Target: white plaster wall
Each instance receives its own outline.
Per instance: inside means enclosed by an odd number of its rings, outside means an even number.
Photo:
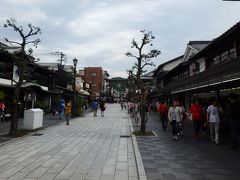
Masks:
[[[183,58],[180,58],[172,62],[168,63],[163,67],[163,71],[167,71],[171,70],[177,66],[179,63],[180,65],[180,63],[182,59]]]

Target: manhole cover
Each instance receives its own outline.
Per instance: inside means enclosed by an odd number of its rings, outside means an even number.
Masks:
[[[120,138],[130,138],[130,136],[128,135],[120,135]]]
[[[44,134],[38,134],[36,133],[31,136],[42,136]]]

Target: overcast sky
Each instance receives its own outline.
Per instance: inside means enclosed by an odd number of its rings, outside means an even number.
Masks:
[[[38,37],[42,40],[37,49],[34,49],[35,56],[41,58],[40,62],[56,62],[59,57],[50,55],[48,53],[59,51],[67,54],[67,63],[71,64],[74,57],[78,59],[78,68],[82,68],[88,66],[101,66],[110,73],[111,77],[121,76],[126,77],[126,70],[131,68],[135,60],[129,58],[124,55],[127,51],[131,51],[131,39],[140,37],[139,30],[145,29],[153,32],[156,38],[153,43],[155,48],[161,50],[161,54],[158,58],[154,60],[157,66],[162,63],[183,54],[189,40],[211,40],[217,37],[234,25],[240,20],[240,2],[227,2],[220,0],[0,0],[0,40],[4,37],[15,40],[17,39],[16,33],[10,29],[2,27],[8,18],[15,17],[20,25],[25,25],[28,23],[38,26],[42,29],[42,34]],[[154,69],[154,66],[147,69],[150,70]]]

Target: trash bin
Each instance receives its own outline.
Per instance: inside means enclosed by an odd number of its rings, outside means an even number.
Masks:
[[[33,130],[39,128],[43,126],[43,110],[41,109],[28,109],[30,110],[25,110],[24,113],[23,128],[27,130]]]

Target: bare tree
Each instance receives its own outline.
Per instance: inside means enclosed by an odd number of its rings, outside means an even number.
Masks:
[[[20,49],[19,56],[17,56],[12,58],[14,63],[17,67],[17,72],[19,77],[19,81],[15,81],[16,85],[16,87],[14,91],[14,97],[12,109],[12,117],[10,129],[9,134],[15,136],[17,135],[18,125],[18,108],[20,93],[21,88],[24,78],[29,75],[28,74],[26,68],[27,64],[30,62],[34,62],[33,58],[29,58],[33,51],[30,47],[26,53],[26,46],[29,45],[33,45],[37,48],[38,43],[40,42],[40,38],[34,39],[32,39],[32,37],[41,33],[41,29],[38,27],[31,25],[33,24],[28,24],[28,30],[25,32],[22,26],[19,26],[14,18],[9,18],[4,25],[5,28],[10,27],[20,35],[21,40],[17,41],[13,41],[6,38],[4,39],[8,42],[15,45],[19,46],[21,50]]]
[[[144,30],[141,30],[142,36],[143,36],[140,42],[136,41],[138,40],[133,39],[131,48],[133,48],[137,50],[137,54],[132,54],[134,53],[128,52],[127,51],[126,56],[136,59],[137,61],[134,63],[133,70],[136,70],[136,76],[135,74],[136,80],[136,82],[138,87],[141,91],[141,126],[140,131],[143,133],[145,133],[145,105],[146,107],[145,100],[145,94],[146,88],[142,80],[141,79],[142,74],[145,72],[144,69],[146,66],[155,66],[154,61],[153,63],[152,59],[157,57],[161,53],[159,50],[153,49],[150,50],[145,53],[144,54],[144,49],[145,47],[146,49],[147,45],[153,46],[152,42],[155,38],[152,34],[152,32],[148,32]]]

